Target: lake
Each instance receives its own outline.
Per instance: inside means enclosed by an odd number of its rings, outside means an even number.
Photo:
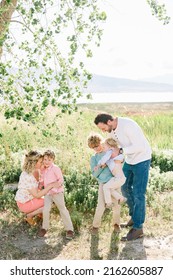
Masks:
[[[89,100],[83,97],[78,100],[78,103],[113,103],[111,102],[116,103],[134,103],[134,102],[138,103],[163,102],[173,102],[173,92],[137,92],[133,93],[129,92],[114,93],[110,92],[112,93],[93,93],[92,96],[92,100]]]

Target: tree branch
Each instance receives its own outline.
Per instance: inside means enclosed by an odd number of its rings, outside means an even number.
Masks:
[[[13,0],[9,1],[5,0],[2,0],[0,3],[0,59],[2,55],[2,51],[3,43],[6,37],[6,35],[8,31],[9,25],[13,14],[16,8],[17,4],[17,0]]]

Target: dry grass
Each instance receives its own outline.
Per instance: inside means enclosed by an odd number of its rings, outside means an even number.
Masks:
[[[3,213],[0,232],[1,234],[0,244],[1,250],[1,259],[29,259],[38,260],[43,259],[47,260],[54,259],[62,260],[66,259],[71,260],[86,260],[93,259],[108,260],[124,259],[128,260],[133,259],[173,259],[173,254],[172,250],[173,242],[173,219],[171,214],[173,210],[173,196],[170,200],[170,193],[165,193],[162,195],[156,196],[155,205],[159,205],[162,200],[162,205],[167,205],[167,211],[169,210],[168,216],[162,207],[158,213],[153,207],[147,207],[147,215],[144,229],[145,233],[145,237],[132,242],[121,242],[120,238],[127,233],[127,229],[123,229],[119,235],[113,232],[113,229],[111,225],[111,213],[107,210],[104,216],[101,228],[100,229],[98,235],[92,235],[89,229],[92,222],[92,217],[83,224],[73,240],[69,241],[65,240],[65,233],[60,218],[57,214],[52,213],[51,218],[51,227],[45,238],[37,238],[37,232],[41,225],[40,223],[34,228],[32,228],[23,222],[23,217],[17,218],[13,216],[10,217],[8,213]],[[129,219],[125,215],[126,209],[122,213],[122,220]]]

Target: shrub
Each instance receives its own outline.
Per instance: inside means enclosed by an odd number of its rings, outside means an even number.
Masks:
[[[151,166],[154,167],[159,166],[160,172],[162,172],[173,171],[173,150],[163,150],[159,151],[153,151],[152,158]]]
[[[89,212],[95,209],[97,200],[98,185],[97,181],[93,178],[90,172],[84,173],[80,173],[80,172],[76,170],[77,171],[72,171],[72,173],[68,175],[64,176],[65,182],[66,192],[65,194],[67,205],[71,207],[71,206],[75,206],[76,209],[83,212]]]

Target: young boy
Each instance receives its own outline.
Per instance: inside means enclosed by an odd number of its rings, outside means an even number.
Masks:
[[[109,191],[112,190],[112,197],[113,195],[115,199],[117,199],[119,203],[122,203],[126,201],[126,198],[121,194],[120,187],[124,184],[126,179],[123,172],[122,167],[124,160],[124,156],[121,152],[121,150],[118,146],[117,142],[113,139],[111,138],[106,138],[103,144],[102,142],[103,150],[105,153],[101,159],[98,162],[94,169],[96,171],[99,167],[104,168],[106,164],[110,170],[115,178],[114,179],[114,185],[110,184],[105,184],[103,190],[107,209],[108,208],[112,206],[111,192]]]
[[[54,202],[58,208],[66,231],[66,238],[71,240],[74,236],[74,231],[72,222],[70,217],[69,212],[65,206],[64,195],[63,176],[60,168],[54,164],[55,156],[54,152],[50,150],[47,150],[43,155],[43,163],[44,167],[42,171],[42,177],[44,185],[44,187],[47,187],[48,185],[52,185],[59,188],[53,188],[45,195],[44,199],[43,220],[42,229],[40,230],[38,236],[42,237],[46,234],[49,227],[50,212],[52,204],[52,202]]]
[[[112,209],[113,213],[112,219],[112,223],[114,227],[114,231],[116,232],[120,232],[120,204],[119,204],[117,199],[115,199],[114,195],[114,191],[113,189],[116,184],[115,182],[115,178],[110,170],[107,165],[103,168],[99,167],[96,171],[95,167],[105,154],[102,143],[103,139],[101,135],[94,133],[88,137],[88,144],[89,148],[93,149],[95,153],[94,154],[91,158],[90,161],[90,165],[92,174],[97,180],[99,184],[98,194],[98,198],[96,210],[94,216],[93,224],[92,233],[94,233],[98,232],[101,222],[102,216],[104,212],[106,207],[105,202],[104,191],[105,185],[110,186],[111,186],[110,191],[113,201]]]

